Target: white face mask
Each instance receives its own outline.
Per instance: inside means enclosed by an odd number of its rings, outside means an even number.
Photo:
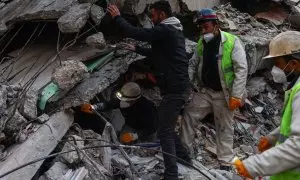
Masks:
[[[287,83],[287,77],[282,69],[278,68],[277,66],[273,66],[271,73],[273,78],[273,81],[277,83],[281,83],[283,84]]]
[[[208,33],[203,35],[203,40],[207,43],[214,39],[214,34],[212,33]]]

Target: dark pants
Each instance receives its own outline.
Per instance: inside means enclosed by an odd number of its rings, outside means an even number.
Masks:
[[[178,117],[182,108],[186,101],[188,94],[167,94],[163,97],[162,101],[158,110],[159,115],[158,130],[158,138],[159,136],[161,146],[163,151],[183,159],[188,157],[188,151],[183,146],[178,136],[175,132],[175,128]],[[176,158],[163,154],[165,169],[164,175],[164,179],[171,180],[178,180],[178,168],[176,164],[177,161]]]

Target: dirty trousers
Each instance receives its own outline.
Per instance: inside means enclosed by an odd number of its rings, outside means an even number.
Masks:
[[[233,122],[233,117],[234,113],[229,110],[224,94],[221,90],[217,92],[207,88],[203,88],[200,92],[193,94],[191,99],[189,103],[185,108],[183,117],[184,119],[182,123],[181,132],[181,140],[185,146],[187,146],[191,153],[193,153],[193,149],[192,145],[195,137],[195,127],[197,127],[197,123],[210,113],[214,113],[214,118],[216,130],[216,136],[217,154],[219,161],[230,162],[234,156],[233,151],[233,137],[234,133]]]
[[[158,136],[160,140],[162,151],[184,159],[189,155],[188,150],[182,145],[179,137],[175,132],[175,128],[177,120],[181,110],[187,99],[188,94],[166,94],[163,98],[158,110],[159,115],[158,130]],[[178,180],[178,168],[176,164],[177,161],[176,158],[163,154],[165,169],[164,175],[164,179],[171,180]]]

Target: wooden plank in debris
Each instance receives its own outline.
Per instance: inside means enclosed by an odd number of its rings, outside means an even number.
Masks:
[[[23,143],[12,148],[9,153],[11,153],[6,160],[0,163],[0,175],[8,171],[21,165],[41,157],[49,155],[54,149],[57,145],[59,141],[65,134],[72,124],[74,119],[73,115],[69,112],[61,111],[51,116],[49,120],[43,125]],[[0,180],[13,180],[20,179],[28,180],[32,178],[40,167],[44,161],[41,161],[34,164],[27,166],[4,177]]]

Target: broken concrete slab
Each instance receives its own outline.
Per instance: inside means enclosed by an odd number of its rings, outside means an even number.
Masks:
[[[61,158],[65,161],[70,164],[75,164],[80,162],[81,160],[81,155],[79,155],[77,151],[76,151],[69,153],[60,155]],[[71,141],[74,137],[74,139],[79,140],[79,141],[76,141],[76,146],[81,149],[84,148],[84,141],[81,141],[83,139],[79,136],[73,135],[70,139]],[[63,148],[62,151],[77,150],[74,147],[74,142],[72,141],[68,142],[67,141]],[[72,143],[73,145],[69,144]]]
[[[56,162],[52,167],[39,178],[39,180],[59,180],[67,173],[69,169],[68,166],[63,163],[60,162]]]
[[[57,0],[42,0],[44,1],[38,0],[13,0],[4,7],[1,9],[0,14],[1,19],[0,24],[0,36],[13,27],[15,23],[27,20],[46,19],[57,19],[65,13],[72,5],[77,4],[78,4],[77,0],[63,0],[65,1]]]
[[[264,77],[255,77],[253,78],[248,82],[246,87],[248,96],[250,98],[258,95],[264,91],[265,91],[267,83],[264,79]]]
[[[70,90],[71,89],[83,79],[86,77],[87,73],[87,68],[82,62],[73,60],[69,60],[67,61],[63,61],[62,63],[62,67],[56,69],[54,73],[53,74],[52,79],[54,83],[58,84],[60,90],[65,91],[65,92]]]
[[[40,122],[38,123],[44,123],[49,120],[50,117],[46,114],[43,114],[41,115],[36,119]]]
[[[27,122],[27,120],[20,114],[18,110],[15,111],[17,112],[15,112],[13,117],[6,122],[4,131],[6,135],[7,136],[12,137],[17,135],[22,128],[25,128],[25,126]]]
[[[281,5],[279,5],[271,7],[268,11],[259,13],[258,12],[255,16],[256,18],[265,20],[269,21],[273,23],[277,26],[282,25],[285,20],[288,16],[288,13],[283,9]]]
[[[198,10],[205,7],[206,8],[214,8],[212,7],[216,6],[220,5],[222,0],[209,0],[211,1],[203,0],[183,0],[183,2],[185,2],[189,9],[193,11]]]
[[[134,15],[138,15],[143,14],[148,6],[153,3],[157,1],[158,0],[146,0],[148,1],[142,0],[125,0],[124,3],[122,1],[121,5],[122,3],[121,11],[126,14]],[[179,12],[180,10],[179,5],[179,1],[171,0],[167,0],[170,4],[173,11],[174,12]]]
[[[58,26],[61,32],[66,33],[75,33],[80,31],[81,29],[86,23],[89,17],[91,8],[91,4],[89,3],[83,3],[85,4],[80,4],[72,6],[68,11],[68,12],[59,18],[57,22],[58,24]]]
[[[70,112],[62,111],[57,113],[56,113],[51,116],[49,121],[43,125],[23,143],[19,145],[15,145],[8,150],[10,154],[4,162],[0,162],[0,175],[14,168],[19,166],[20,164],[24,164],[33,160],[47,155],[52,152],[58,143],[65,134],[72,124],[74,119],[73,115]],[[44,161],[40,161],[30,166],[27,166],[17,171],[2,178],[2,180],[29,179],[31,179],[35,174],[43,162]]]
[[[38,94],[35,90],[31,89],[26,93],[25,98],[22,104],[19,109],[19,110],[22,115],[30,120],[35,120],[37,117],[37,108]]]
[[[86,42],[89,46],[100,49],[104,49],[106,46],[106,42],[104,36],[102,32],[99,32],[86,38]]]
[[[105,15],[105,12],[103,8],[97,5],[93,4],[91,8],[91,13],[90,15],[95,24],[98,25],[100,24],[102,20]]]

